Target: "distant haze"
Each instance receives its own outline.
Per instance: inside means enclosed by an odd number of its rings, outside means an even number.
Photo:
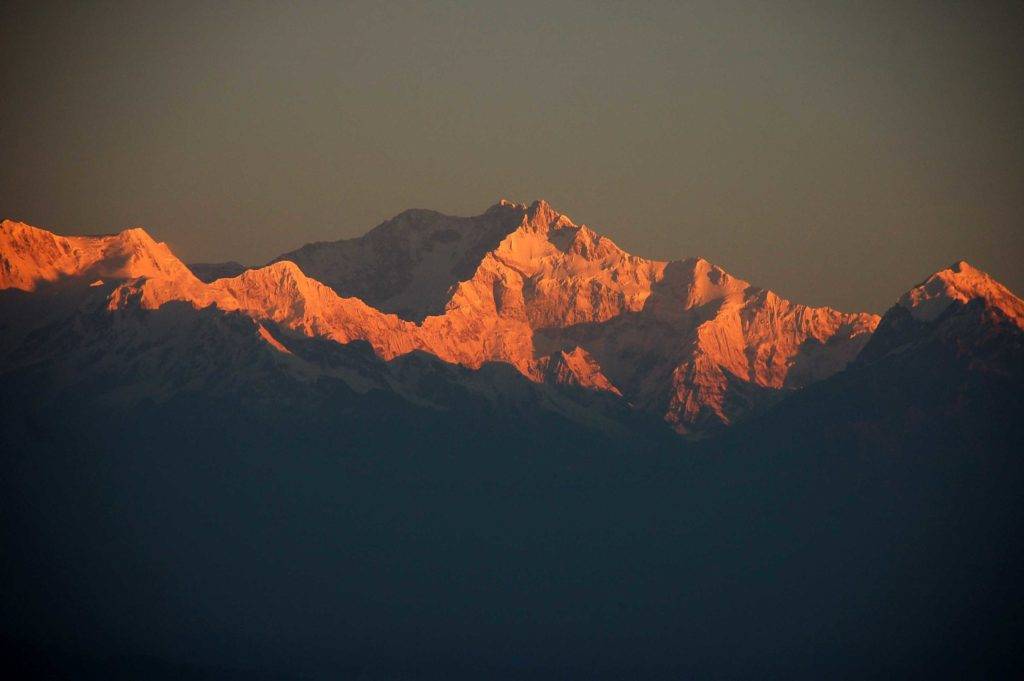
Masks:
[[[453,3],[135,3],[131,6],[9,1],[0,8],[0,215],[68,234],[106,232],[140,224],[187,261],[235,260],[256,264],[310,241],[356,236],[404,209],[418,207],[465,215],[480,213],[503,196],[524,203],[540,197],[636,254],[665,260],[701,255],[737,275],[802,303],[882,312],[906,289],[955,260],[965,259],[1022,293],[1024,274],[1024,3],[828,2],[722,3],[691,3]]]

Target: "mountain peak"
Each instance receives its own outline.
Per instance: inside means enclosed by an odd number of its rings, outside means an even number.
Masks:
[[[249,272],[272,274],[280,276],[288,276],[297,279],[304,279],[306,278],[300,267],[292,261],[288,260],[280,260],[269,264],[262,268],[251,270],[243,274],[243,276]]]
[[[964,260],[958,260],[948,267],[936,272],[923,282],[906,292],[896,303],[910,311],[912,316],[921,321],[933,321],[943,314],[954,303],[966,304],[972,300],[981,299],[990,305],[999,309],[1020,326],[1024,327],[1024,302],[1008,289],[985,272],[972,266]]]
[[[541,199],[533,202],[527,210],[526,215],[525,225],[534,229],[542,232],[554,229],[571,228],[575,228],[576,226],[569,217],[553,209],[547,201]]]
[[[283,260],[272,263],[261,268],[247,270],[235,277],[216,280],[210,286],[216,290],[229,292],[240,304],[243,308],[257,308],[261,306],[271,308],[302,306],[309,295],[312,283],[292,261]]]
[[[63,236],[19,222],[5,220],[0,227],[0,288],[17,288],[28,291],[35,290],[40,284],[84,278],[94,282],[97,278],[132,279],[140,277],[185,280],[193,279],[191,272],[171,252],[165,244],[156,242],[144,229],[137,227],[124,230],[116,234],[99,236]]]
[[[532,202],[527,210],[528,218],[532,220],[537,218],[558,215],[558,213],[552,209],[551,205],[545,200],[539,199]]]
[[[306,275],[329,286],[343,297],[358,297],[381,311],[397,314],[408,320],[419,321],[432,314],[440,314],[449,300],[452,287],[470,278],[486,254],[495,249],[510,234],[526,224],[526,206],[503,200],[478,216],[452,216],[427,210],[406,211],[382,223],[363,236],[339,241],[310,244],[274,259],[295,261]]]
[[[125,229],[118,233],[118,237],[125,241],[135,242],[148,245],[158,243],[142,226],[136,226]]]
[[[954,272],[959,273],[977,273],[981,271],[971,266],[966,260],[959,260],[955,262],[948,268]]]
[[[485,211],[485,214],[489,214],[506,210],[526,210],[526,206],[523,204],[517,203],[503,197]]]
[[[15,236],[26,238],[50,238],[56,236],[52,232],[32,226],[26,223],[10,219],[4,219],[0,224],[0,234],[9,239]]]

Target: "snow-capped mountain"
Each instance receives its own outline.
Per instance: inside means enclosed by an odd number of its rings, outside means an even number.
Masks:
[[[447,363],[420,348],[415,324],[381,313],[355,298],[341,298],[327,287],[303,275],[293,262],[280,262],[208,284],[198,281],[165,247],[137,228],[113,236],[65,238],[9,220],[0,226],[7,282],[17,283],[0,290],[0,370],[8,389],[40,405],[71,399],[123,410],[149,403],[163,404],[183,399],[220,400],[246,408],[287,407],[287,413],[321,413],[343,395],[342,410],[351,410],[353,404],[375,405],[399,423],[424,410],[518,420],[523,425],[548,419],[598,432],[626,434],[638,424],[638,415],[613,395],[594,394],[567,380],[562,384],[535,383],[506,365],[489,363],[470,369]],[[38,245],[55,245],[53,258],[39,257]]]
[[[757,287],[700,258],[668,262],[632,256],[585,225],[579,225],[541,200],[529,206],[502,201],[477,217],[455,218],[428,211],[407,211],[358,239],[305,246],[264,266],[204,282],[162,245],[138,228],[100,237],[65,237],[9,220],[0,225],[0,273],[2,288],[49,296],[75,291],[74,304],[113,315],[133,310],[158,310],[172,304],[244,317],[252,339],[302,377],[332,375],[329,364],[301,359],[294,350],[309,338],[343,345],[364,341],[383,362],[417,352],[476,371],[493,362],[508,364],[533,383],[571,386],[608,396],[665,421],[679,433],[701,435],[734,422],[794,391],[838,373],[856,358],[876,354],[883,340],[869,341],[880,317],[804,306]],[[951,304],[985,298],[1017,325],[1024,316],[1021,300],[983,273],[961,262],[905,294],[898,305],[917,321],[933,321]],[[4,347],[13,348],[46,322],[45,315],[11,314],[5,325]]]
[[[942,465],[970,468],[997,452],[1018,452],[1024,431],[1020,418],[1024,405],[1024,302],[987,274],[960,260],[907,291],[884,315],[868,343],[846,370],[797,392],[755,420],[731,432],[722,446],[741,448],[745,438],[762,454],[769,446],[790,451],[832,451],[851,456],[851,465],[867,461],[870,456],[904,459],[929,458],[939,451],[958,453]]]
[[[925,281],[908,291],[899,300],[897,304],[909,310],[914,318],[925,321],[933,321],[945,313],[953,303],[966,304],[975,299],[983,299],[988,306],[999,310],[1020,327],[1024,328],[1024,303],[1009,290],[986,273],[973,267],[965,261],[959,261],[946,268],[935,273]]]
[[[874,335],[855,361],[855,365],[867,365],[902,355],[921,357],[931,354],[937,346],[944,348],[959,360],[969,362],[972,371],[1004,376],[1017,375],[1024,381],[1024,302],[992,277],[963,261],[935,273],[925,281],[906,292],[883,317]]]
[[[939,272],[907,293],[881,318],[796,305],[697,258],[668,263],[636,258],[541,203],[498,207],[516,223],[444,296],[438,313],[412,320],[327,286],[289,260],[204,282],[140,229],[102,237],[62,237],[14,222],[0,224],[0,441],[6,573],[19,590],[0,607],[11,628],[69,641],[85,630],[114,642],[145,604],[157,649],[209,621],[216,641],[253,620],[238,642],[266,632],[275,649],[288,631],[298,658],[322,630],[361,647],[363,631],[380,631],[430,608],[404,635],[417,642],[438,621],[490,622],[495,611],[514,615],[484,643],[505,650],[518,631],[556,639],[569,622],[592,621],[587,640],[634,641],[636,630],[691,622],[669,645],[712,658],[715,673],[740,635],[770,653],[858,640],[857,657],[908,649],[912,672],[927,645],[972,651],[999,640],[993,660],[1018,647],[1021,597],[1020,490],[1024,480],[1024,340],[1020,298],[965,262]],[[324,678],[335,678],[346,654],[328,658]],[[548,619],[521,618],[524,599]],[[632,659],[608,678],[636,676]],[[842,656],[833,676],[850,672],[849,656]],[[721,646],[708,652],[707,623]],[[937,623],[907,640],[920,622]],[[452,651],[468,641],[460,630]]]
[[[874,314],[848,314],[795,304],[734,277],[703,259],[667,262],[632,256],[585,225],[578,226],[542,200],[528,206],[502,201],[475,218],[454,218],[427,211],[408,211],[358,239],[311,245],[280,257],[294,260],[305,273],[323,272],[323,281],[344,295],[364,291],[351,282],[364,282],[363,271],[401,272],[401,281],[390,280],[372,292],[366,302],[381,301],[383,308],[401,312],[394,299],[416,311],[422,347],[447,360],[474,367],[485,361],[506,361],[534,380],[549,378],[552,352],[584,350],[602,378],[589,385],[597,390],[611,385],[630,402],[664,418],[681,432],[693,432],[731,422],[785,389],[797,388],[841,370],[863,346],[878,320]],[[419,320],[419,313],[437,312]]]
[[[142,277],[178,281],[188,288],[195,278],[187,267],[164,244],[155,242],[142,228],[131,228],[116,234],[100,236],[62,236],[21,223],[5,220],[0,225],[0,289],[19,289],[32,292],[41,286],[67,279],[98,278],[129,279]]]

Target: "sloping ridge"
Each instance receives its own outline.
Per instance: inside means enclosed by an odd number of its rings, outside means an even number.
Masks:
[[[66,237],[18,222],[4,220],[0,225],[0,289],[12,288],[31,291],[44,284],[57,282],[69,278],[107,277],[121,279],[144,277],[175,280],[187,284],[197,281],[188,268],[175,256],[165,244],[156,242],[141,228],[130,228],[116,234],[93,237],[83,236]]]
[[[909,310],[915,319],[933,321],[941,315],[954,303],[966,303],[975,299],[983,299],[990,305],[1001,310],[1011,321],[1024,328],[1024,302],[1003,285],[984,272],[961,260],[944,269],[937,272],[920,284],[906,292],[899,300],[897,304]]]
[[[854,362],[860,366],[868,365],[892,356],[918,353],[924,344],[937,344],[954,348],[959,356],[968,358],[976,370],[1006,374],[1015,372],[1024,375],[1024,301],[986,273],[961,260],[937,272],[920,284],[907,291],[884,315],[874,335]]]

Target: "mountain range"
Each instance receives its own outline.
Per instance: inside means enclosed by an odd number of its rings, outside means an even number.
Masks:
[[[238,271],[238,264],[187,266],[138,227],[105,237],[63,237],[19,223],[3,222],[2,287],[19,290],[92,288],[90,300],[112,312],[134,308],[154,310],[173,302],[248,316],[258,327],[256,332],[275,352],[292,355],[295,337],[328,339],[343,344],[365,340],[383,361],[418,351],[476,371],[487,362],[506,363],[533,382],[572,385],[617,396],[633,409],[662,418],[679,433],[701,436],[731,423],[791,392],[838,372],[857,356],[878,323],[877,315],[803,306],[735,277],[700,257],[666,263],[632,256],[586,226],[578,226],[541,200],[528,207],[503,200],[478,217],[458,218],[421,210],[407,211],[356,239],[307,245],[260,268]],[[324,367],[305,362],[303,372],[327,371]]]
[[[1024,301],[980,269],[958,260],[901,294],[883,315],[808,307],[751,284],[698,257],[668,262],[636,257],[540,200],[528,206],[503,200],[475,217],[410,209],[358,238],[306,245],[257,268],[231,263],[186,264],[139,227],[104,236],[64,236],[18,222],[0,222],[0,498],[4,498],[2,575],[11,588],[0,601],[8,645],[36,676],[67,668],[137,677],[224,676],[270,670],[271,678],[333,678],[434,668],[436,677],[731,677],[998,676],[1018,667],[1024,612],[1021,487],[1024,475]]]
[[[385,362],[417,351],[476,371],[489,362],[507,363],[532,382],[569,385],[617,396],[632,409],[661,418],[679,433],[702,437],[848,367],[868,343],[880,320],[877,315],[805,306],[742,280],[701,258],[667,262],[632,256],[586,226],[579,226],[541,200],[527,206],[502,200],[480,215],[466,219],[423,210],[408,210],[358,238],[306,245],[259,268],[246,269],[236,263],[187,266],[139,227],[104,237],[64,237],[16,222],[1,223],[0,287],[17,290],[90,288],[89,303],[113,312],[134,309],[155,310],[171,302],[241,314],[253,320],[255,334],[299,375],[331,374],[329,367],[295,356],[296,338],[318,338],[345,344],[363,340]],[[914,318],[941,313],[949,304],[983,298],[1020,325],[1020,300],[980,270],[960,262],[900,297],[898,307],[914,310]],[[7,343],[27,330],[5,333]]]

